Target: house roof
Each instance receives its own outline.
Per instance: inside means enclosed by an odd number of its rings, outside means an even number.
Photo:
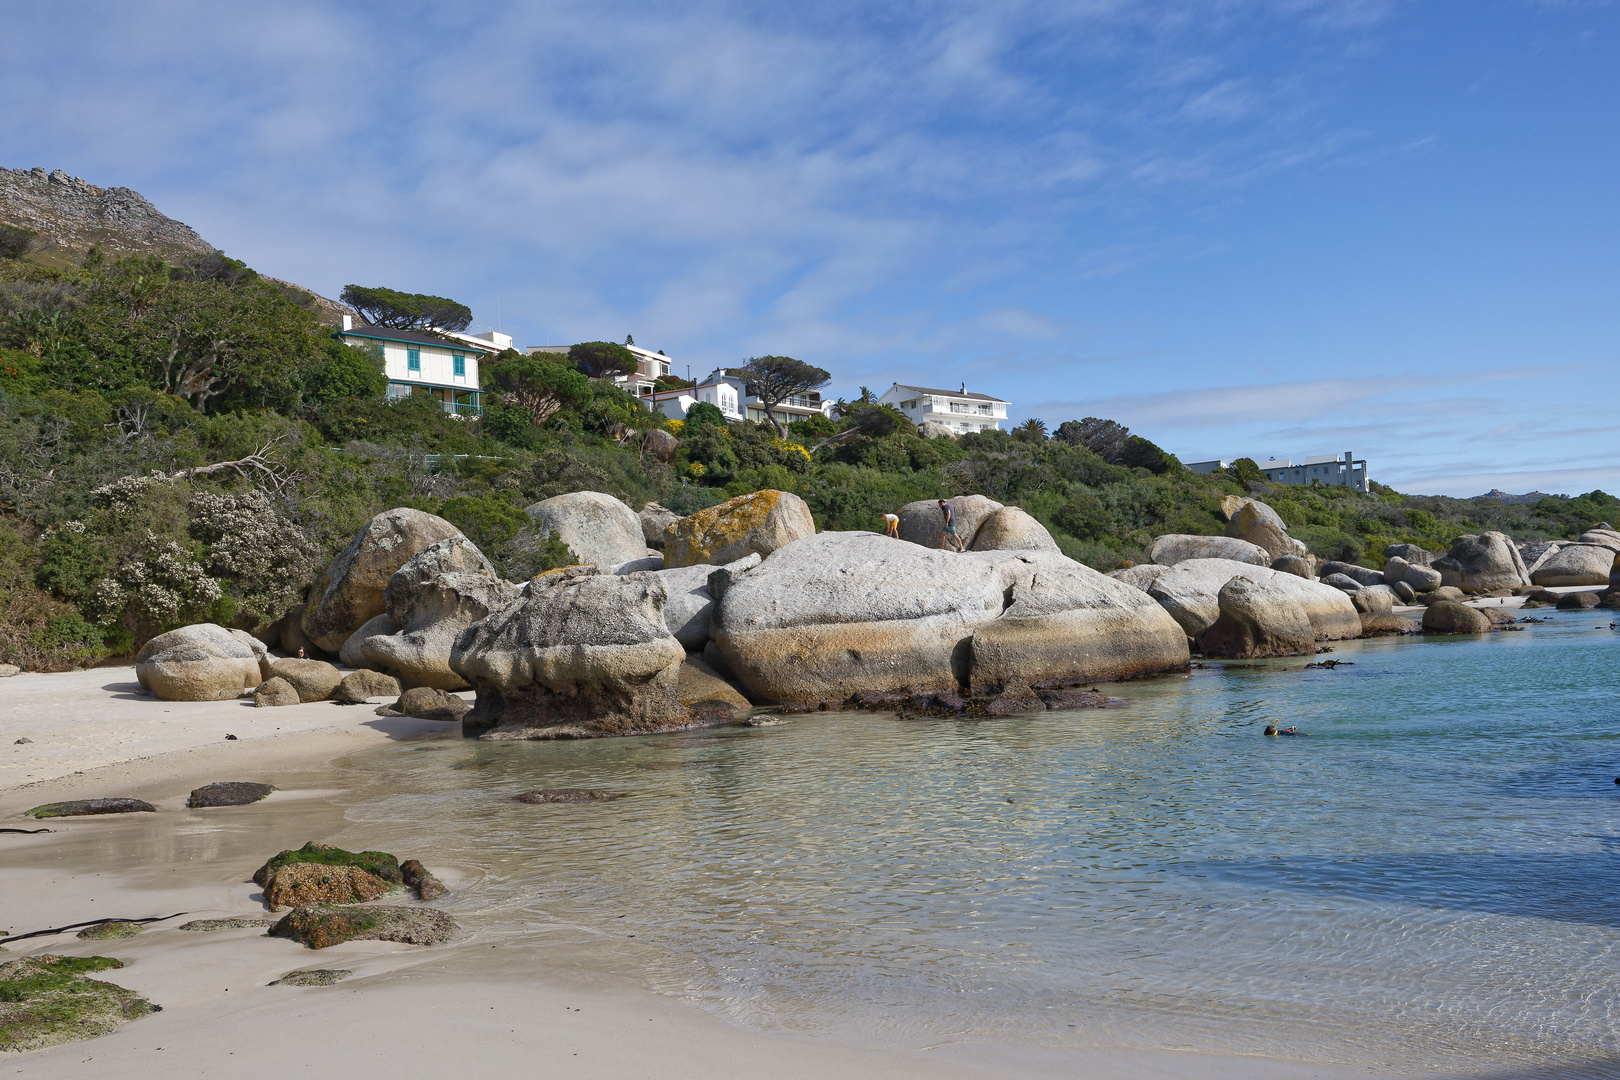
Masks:
[[[896,383],[894,385],[898,388],[924,394],[960,398],[974,399],[1009,404],[1006,400],[983,394],[978,393],[922,387]]]
[[[489,353],[489,347],[473,346],[462,341],[434,334],[367,325],[355,327],[349,330],[337,330],[334,337],[352,337],[415,344],[423,344],[465,352]]]

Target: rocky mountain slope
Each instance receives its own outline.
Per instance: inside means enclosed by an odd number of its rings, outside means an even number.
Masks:
[[[173,261],[217,250],[190,227],[163,214],[140,193],[124,187],[101,188],[58,169],[50,172],[39,166],[28,170],[0,169],[0,222],[38,233],[40,256],[80,254],[96,243],[109,255],[157,255]]]

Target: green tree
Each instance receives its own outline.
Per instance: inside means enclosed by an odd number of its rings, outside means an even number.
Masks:
[[[1263,481],[1265,477],[1259,466],[1252,458],[1244,457],[1234,460],[1226,466],[1225,472],[1240,483],[1246,486],[1250,483]]]
[[[580,409],[592,401],[592,391],[588,379],[571,365],[546,353],[504,358],[495,368],[494,380],[502,405],[522,411],[533,425],[543,424],[564,409]]]
[[[396,329],[424,331],[434,329],[462,331],[471,323],[472,313],[467,306],[448,298],[424,294],[405,293],[381,287],[364,287],[352,284],[345,287],[340,296],[342,301],[352,307],[371,325]]]
[[[832,377],[825,370],[790,357],[780,356],[763,356],[749,359],[739,371],[747,381],[748,392],[759,399],[767,418],[784,438],[787,433],[786,425],[777,419],[774,409],[790,397],[807,394],[824,387]]]
[[[614,343],[597,341],[574,344],[568,351],[568,360],[576,369],[588,377],[596,379],[609,378],[615,375],[633,375],[638,369],[637,359],[626,347]]]
[[[723,412],[714,404],[707,402],[697,402],[690,407],[685,417],[682,432],[683,438],[688,439],[693,437],[702,429],[708,427],[717,427],[724,430],[728,422]]]
[[[314,366],[306,382],[306,397],[318,406],[344,398],[379,399],[385,394],[387,382],[381,358],[372,349],[344,344],[331,338],[321,344],[322,361]]]
[[[1027,441],[1036,442],[1044,442],[1047,434],[1045,421],[1037,418],[1030,418],[1014,428],[1014,435]]]

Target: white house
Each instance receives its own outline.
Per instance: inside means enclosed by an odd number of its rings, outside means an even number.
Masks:
[[[447,413],[459,416],[477,416],[483,413],[482,393],[479,388],[479,363],[490,350],[489,343],[481,346],[471,344],[465,339],[438,334],[353,324],[352,317],[344,315],[342,328],[334,336],[347,344],[366,347],[383,358],[389,399],[400,399],[414,395],[430,397],[440,402]]]
[[[1347,451],[1342,456],[1328,455],[1307,456],[1303,461],[1297,464],[1290,459],[1255,459],[1267,482],[1288,485],[1306,485],[1317,482],[1332,486],[1348,486],[1362,492],[1369,492],[1367,461],[1353,458],[1352,452]],[[1208,461],[1191,463],[1186,466],[1192,472],[1207,473],[1230,466],[1230,462],[1224,459],[1215,459]]]
[[[702,400],[715,404],[730,421],[743,420],[762,421],[766,419],[763,405],[757,396],[750,393],[745,376],[739,370],[720,368],[713,371],[693,388],[650,393],[644,397],[653,407],[674,418],[683,418],[692,405]],[[801,395],[794,395],[773,407],[778,420],[788,423],[818,414],[830,418],[833,404],[823,399],[817,391]]]
[[[915,424],[934,422],[958,434],[1000,429],[1000,423],[1007,418],[1008,401],[983,394],[968,392],[964,383],[958,392],[896,383],[878,399],[879,404],[892,405]]]
[[[445,336],[474,347],[483,349],[491,355],[514,348],[514,339],[510,336],[495,330],[490,330],[480,334],[471,334],[460,332],[441,331]]]
[[[684,419],[691,408],[699,402],[706,402],[717,407],[729,422],[744,420],[747,416],[742,410],[743,395],[731,381],[706,381],[693,387],[673,390],[652,392],[643,396],[642,400],[652,409],[661,412],[671,419]]]
[[[652,352],[631,344],[623,345],[636,358],[638,367],[634,374],[614,376],[610,381],[615,385],[638,398],[645,398],[654,391],[656,379],[670,374],[670,359],[661,352]],[[527,350],[529,354],[543,353],[567,355],[570,346],[534,346]]]

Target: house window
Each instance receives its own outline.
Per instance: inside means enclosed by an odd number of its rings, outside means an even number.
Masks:
[[[419,349],[415,348],[407,348],[407,369],[411,372],[420,373],[421,369],[421,354]]]
[[[465,358],[461,353],[453,354],[453,374],[457,377],[465,377],[466,373],[466,367]]]

